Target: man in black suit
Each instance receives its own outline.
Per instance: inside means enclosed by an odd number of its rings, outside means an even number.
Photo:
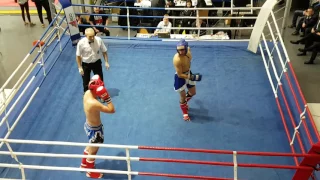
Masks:
[[[300,20],[297,26],[295,31],[291,34],[294,35],[299,35],[300,29],[305,35],[305,33],[308,34],[310,33],[313,26],[317,23],[318,19],[318,14],[315,14],[313,8],[311,7],[307,9],[305,13],[305,17]]]
[[[302,20],[307,14],[306,15],[307,11],[308,10],[295,10],[292,21],[292,24],[288,26],[290,27],[288,28],[295,28],[297,23],[298,17],[302,17]],[[320,0],[318,0],[318,1],[312,4],[310,8],[312,8],[313,9],[315,14],[318,14],[320,9],[319,2],[320,4]]]
[[[299,52],[298,56],[302,56],[306,55],[307,51],[313,51],[313,56],[315,57],[311,57],[311,60],[305,62],[305,64],[313,64],[313,60],[314,60],[317,54],[319,48],[320,36],[320,21],[318,21],[316,25],[311,29],[311,33],[310,33],[303,38],[297,41],[289,41],[293,44],[298,44],[303,42],[305,43],[305,47],[302,49],[303,48],[299,48],[300,54]]]

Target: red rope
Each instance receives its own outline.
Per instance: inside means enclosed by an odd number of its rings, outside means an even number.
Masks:
[[[179,148],[163,147],[143,146],[139,146],[138,149],[151,150],[170,151],[190,152],[204,153],[219,154],[233,154],[233,151],[227,150],[214,150],[204,149],[184,148]],[[287,153],[271,152],[258,152],[240,151],[236,151],[237,155],[242,155],[261,156],[270,156],[289,157],[319,157],[320,155],[308,154]]]
[[[296,105],[298,109],[299,114],[303,113],[302,112],[297,99],[296,95],[293,90],[291,82],[289,79],[288,74],[289,73],[285,72],[286,78],[289,84],[290,89],[294,98]],[[313,144],[313,140],[311,138],[309,130],[306,126],[305,122],[303,121],[302,123],[304,127],[307,134],[308,139],[311,145]]]
[[[156,158],[142,158],[138,159],[141,161],[156,162],[172,162],[176,163],[195,164],[209,165],[226,166],[234,166],[234,163],[228,162],[219,162],[209,161],[191,160],[174,159]],[[287,169],[299,169],[308,170],[313,169],[312,167],[300,166],[282,165],[264,164],[252,164],[238,163],[237,165],[238,167],[263,168],[268,168]]]
[[[301,88],[298,82],[294,71],[290,62],[288,62],[289,66],[289,68],[291,71],[292,75],[294,78],[295,82],[297,86],[297,88],[304,104],[307,104],[304,96],[303,95],[302,90],[301,92]],[[320,141],[320,136],[318,132],[314,121],[310,111],[309,112],[309,108],[307,108],[308,115],[309,115],[312,126],[315,133],[318,141]]]
[[[276,102],[280,113],[281,119],[285,128],[285,130],[287,137],[289,141],[289,143],[291,142],[291,138],[289,133],[287,125],[285,121],[284,115],[283,114],[282,109],[280,105],[279,100],[280,99],[276,98]],[[295,164],[297,165],[299,164],[297,158],[298,157],[294,157]],[[295,151],[293,147],[294,146],[290,146],[292,152],[295,153]]]
[[[294,129],[296,128],[296,124],[294,120],[290,109],[285,95],[283,91],[282,85],[278,86],[280,87],[280,90],[282,95],[284,99],[285,104],[290,117],[290,119],[292,123]],[[298,142],[301,150],[304,155],[305,151],[305,150],[301,140],[300,134],[299,133],[295,135],[297,135]],[[292,141],[290,140],[289,140],[290,142]]]
[[[230,178],[222,178],[214,177],[200,176],[186,175],[172,174],[156,173],[143,172],[139,172],[138,175],[147,176],[157,176],[164,177],[177,178],[194,179],[198,179],[215,180],[233,180],[233,177],[232,179]]]

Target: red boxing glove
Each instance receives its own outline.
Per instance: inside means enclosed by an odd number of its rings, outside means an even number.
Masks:
[[[96,92],[96,89],[101,86],[104,86],[104,84],[102,80],[100,79],[99,75],[94,75],[91,79],[88,86],[90,90],[91,90],[95,92]]]
[[[105,102],[109,103],[111,102],[111,98],[109,94],[108,93],[107,89],[103,86],[99,86],[96,90],[96,93],[100,98],[101,99]]]

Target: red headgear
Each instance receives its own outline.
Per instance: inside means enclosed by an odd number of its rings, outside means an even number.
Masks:
[[[102,80],[100,79],[99,75],[94,75],[91,79],[88,86],[90,91],[96,92],[96,89],[101,86],[104,86],[104,84]]]

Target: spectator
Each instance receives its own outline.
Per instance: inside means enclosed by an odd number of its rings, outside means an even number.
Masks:
[[[157,24],[157,28],[154,32],[154,35],[158,35],[158,33],[170,33],[171,31],[171,29],[172,25],[170,21],[169,23],[169,15],[167,14],[165,14],[163,20],[164,21],[159,22],[158,26]]]
[[[305,35],[305,33],[309,34],[311,31],[312,27],[316,24],[318,19],[318,15],[314,13],[313,9],[311,8],[312,7],[308,8],[305,14],[305,17],[300,20],[297,26],[295,31],[291,34],[294,35],[299,35],[299,32],[302,31]]]
[[[51,12],[48,0],[31,0],[34,1],[36,6],[39,18],[43,28],[44,27],[45,27],[43,20],[42,10],[42,6],[45,9],[47,16],[49,24],[52,22]]]
[[[25,25],[28,25],[30,22],[30,26],[34,26],[35,24],[31,22],[31,20],[29,11],[29,7],[28,0],[15,0],[16,3],[18,3],[21,9],[22,13],[22,18],[24,22]],[[27,21],[26,23],[24,11],[25,9],[29,23]]]
[[[198,28],[202,27],[206,27],[206,25],[205,21],[202,20],[204,19],[198,19],[200,20],[195,20],[197,21],[193,22],[192,27],[197,28],[200,27]],[[200,30],[200,36],[205,35],[206,35],[206,30],[204,29],[202,30]],[[193,34],[198,34],[198,30],[196,29],[194,31],[193,29]]]
[[[81,17],[79,14],[77,17],[77,23],[79,24],[90,25],[90,23],[86,20],[88,19]],[[83,33],[84,35],[85,33],[85,29],[89,27],[79,27],[79,31]]]
[[[306,55],[307,51],[313,50],[314,46],[312,45],[316,42],[320,42],[320,21],[318,21],[318,23],[312,28],[311,33],[307,35],[303,38],[297,41],[289,41],[293,44],[305,43],[305,47],[303,49],[299,48],[299,51],[302,52],[298,54],[298,56],[302,56]]]
[[[196,20],[194,19],[182,19],[181,22],[181,27],[191,27],[193,23]],[[187,9],[183,11],[182,10],[180,16],[184,16],[195,17],[195,11],[190,9]],[[191,0],[188,0],[186,3],[186,8],[190,8],[192,7],[192,3]],[[184,30],[184,29],[181,29],[179,33],[179,35],[180,33],[181,35]],[[185,30],[186,32],[186,34],[190,34],[188,33],[192,30]]]
[[[98,26],[108,26],[108,17],[106,16],[101,16],[98,14],[104,14],[100,9],[99,7],[95,7],[94,10],[94,14],[97,14],[95,15],[91,15],[89,19],[90,23],[92,26],[96,34],[100,32],[104,33],[106,36],[110,36],[110,32],[108,28],[106,27],[95,27]]]

